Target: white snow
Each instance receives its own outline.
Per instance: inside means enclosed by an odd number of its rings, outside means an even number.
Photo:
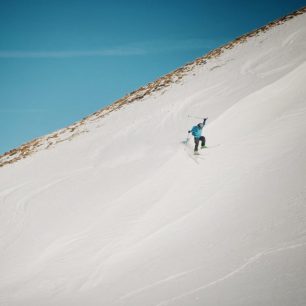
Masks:
[[[0,169],[0,305],[54,306],[81,305],[125,306],[282,305],[305,305],[306,295],[306,33],[306,13],[249,40],[196,68],[179,83],[146,97],[96,121],[88,122],[86,128],[89,132],[58,144],[53,148],[40,151],[25,159]],[[191,140],[187,146],[182,143],[191,127],[202,120],[192,117],[209,117],[204,132],[208,147],[197,160],[192,156],[193,144]]]

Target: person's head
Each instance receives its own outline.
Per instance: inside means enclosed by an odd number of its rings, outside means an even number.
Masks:
[[[203,128],[203,123],[199,123],[197,126],[200,128]]]

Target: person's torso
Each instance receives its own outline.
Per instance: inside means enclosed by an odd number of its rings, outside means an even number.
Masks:
[[[199,127],[198,126],[194,126],[191,131],[193,136],[197,138],[201,137],[202,131],[203,130]]]

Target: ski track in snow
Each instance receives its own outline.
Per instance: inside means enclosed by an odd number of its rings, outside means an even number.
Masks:
[[[71,172],[67,175],[54,179],[50,182],[35,190],[17,202],[17,206],[18,210],[23,212],[27,209],[27,205],[32,198],[35,197],[45,191],[58,184],[68,180],[71,178],[75,178],[75,175],[82,172],[93,169],[91,168],[93,167],[84,167]]]
[[[7,199],[12,195],[16,193],[16,191],[21,190],[25,185],[26,187],[27,183],[23,183],[16,186],[2,190],[0,193],[1,202],[1,210],[3,209],[2,215],[4,215],[4,210],[7,209],[8,209],[7,205]],[[13,217],[3,220],[6,224],[7,227],[9,227],[13,224],[15,223],[15,230],[17,225],[15,222],[16,218],[15,219],[16,213]],[[2,232],[4,233],[0,233],[1,245],[1,250],[2,252],[2,248],[5,243],[4,239],[8,236],[8,233],[6,232]]]
[[[148,285],[146,286],[130,292],[119,299],[121,301],[128,299],[135,296],[136,295],[143,292],[155,287],[174,280],[181,278],[185,277],[184,276],[199,270],[200,269],[202,269],[202,267],[198,267],[198,268],[193,269],[179,273],[172,275],[166,278],[153,283],[154,284]]]
[[[180,299],[185,298],[194,294],[200,291],[204,291],[208,288],[218,284],[229,279],[239,273],[247,267],[260,260],[262,257],[281,252],[294,249],[299,248],[306,246],[306,242],[304,243],[300,243],[283,247],[279,247],[274,249],[269,249],[265,251],[259,253],[255,255],[250,258],[243,264],[236,269],[227,274],[222,277],[202,286],[186,292],[182,294],[166,300],[160,302],[155,306],[163,306],[168,305]],[[125,298],[131,297],[136,294],[153,287],[166,282],[167,278],[166,280],[158,282],[150,286],[144,287],[143,290],[139,289],[134,294],[132,293],[126,295]],[[170,281],[174,278],[169,276],[168,281]],[[182,277],[190,272],[182,273]]]
[[[71,172],[69,174],[52,180],[48,183],[36,189],[28,194],[17,202],[14,209],[14,213],[10,219],[8,224],[14,224],[14,235],[11,234],[10,242],[2,244],[2,251],[4,251],[16,243],[20,237],[20,236],[25,225],[27,207],[30,201],[35,197],[53,187],[56,185],[75,177],[76,174],[92,169],[92,167],[84,167]],[[2,191],[1,194],[6,196],[2,201],[5,201],[7,197],[26,185],[28,183],[24,183],[15,187]],[[5,237],[4,233],[1,238]]]
[[[10,188],[5,189],[0,191],[0,197],[2,197],[1,201],[5,201],[6,198],[11,194],[15,192],[19,189],[20,189],[26,185],[28,184],[26,183],[22,183],[18,185]]]
[[[281,46],[284,47],[290,45],[294,44],[292,43],[304,44],[306,43],[303,39],[303,35],[304,37],[306,32],[305,28],[302,28],[295,31],[291,34],[287,36],[287,37],[283,39]]]

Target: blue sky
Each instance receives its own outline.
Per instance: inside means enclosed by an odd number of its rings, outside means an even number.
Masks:
[[[226,0],[213,1],[209,0],[170,1],[152,0],[133,1],[121,0],[106,1],[88,0],[0,0],[0,154],[34,138],[66,126],[113,102],[129,92],[146,84],[244,33],[248,32],[306,5],[306,0],[268,0],[264,1]]]

